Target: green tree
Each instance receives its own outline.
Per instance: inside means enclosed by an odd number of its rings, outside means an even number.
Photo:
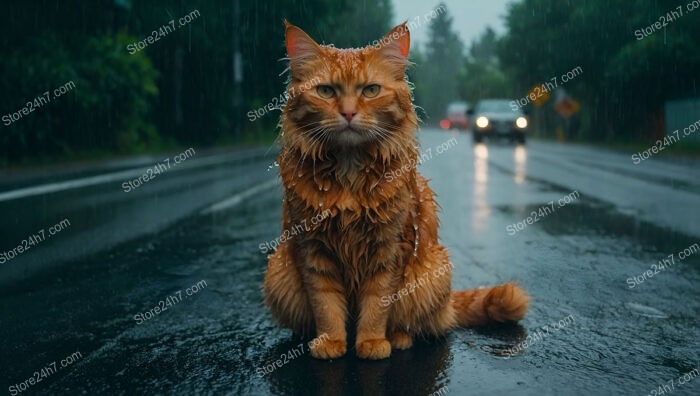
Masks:
[[[644,1],[640,0],[627,1],[613,0],[605,3],[595,2],[563,2],[552,0],[524,0],[510,5],[506,18],[507,32],[499,48],[499,58],[522,96],[531,86],[561,75],[579,66],[584,73],[567,83],[565,89],[581,102],[580,116],[586,137],[596,140],[623,139],[648,139],[660,133],[658,120],[663,118],[663,105],[667,100],[697,95],[697,71],[700,67],[700,55],[698,51],[700,40],[700,24],[684,9],[684,15],[670,22],[666,28],[640,40],[635,33],[639,29],[652,25],[678,6],[678,2],[667,0]]]
[[[481,99],[492,98],[503,98],[510,97],[514,91],[508,79],[501,69],[499,60],[497,56],[498,39],[494,30],[488,26],[478,39],[473,41],[471,45],[462,71],[460,72],[458,80],[458,93],[461,98],[469,102],[474,103]]]
[[[3,60],[0,64],[0,111],[3,115],[16,111],[37,95],[71,81],[75,82],[76,88],[59,101],[10,126],[0,125],[5,131],[0,136],[0,162],[17,162],[28,156],[59,155],[95,150],[102,152],[135,152],[160,148],[163,144],[210,145],[223,141],[243,144],[239,131],[255,139],[269,139],[276,134],[278,111],[254,122],[247,121],[246,112],[265,105],[284,91],[285,76],[284,18],[301,27],[319,41],[340,46],[359,47],[379,38],[391,28],[391,1],[311,0],[276,0],[265,2],[235,0],[96,0],[88,2],[76,0],[29,0],[21,5],[8,7],[4,11],[7,21],[0,26],[0,46],[3,50]],[[234,58],[241,60],[242,83],[234,82]],[[130,51],[126,47],[139,42],[148,44],[142,50]],[[234,42],[240,43],[240,57],[234,55]],[[190,16],[190,22],[179,23],[184,16]]]
[[[424,108],[428,123],[437,123],[445,113],[448,103],[458,98],[456,86],[458,77],[464,61],[463,44],[452,27],[453,19],[450,15],[445,5],[441,3],[436,9],[442,10],[438,17],[429,21],[429,39],[424,53],[425,59],[422,65],[418,65],[416,71],[416,85],[418,104]]]

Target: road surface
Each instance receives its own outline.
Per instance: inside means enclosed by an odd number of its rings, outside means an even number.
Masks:
[[[357,360],[353,353],[334,361],[316,361],[309,356],[308,343],[275,326],[262,304],[260,287],[267,258],[260,247],[280,235],[281,195],[272,153],[257,149],[209,155],[197,153],[127,193],[122,186],[164,160],[153,156],[104,168],[48,174],[4,183],[0,192],[0,255],[15,250],[0,266],[1,378],[3,393],[32,394],[426,395],[517,395],[658,394],[667,387],[676,395],[700,394],[700,342],[698,335],[700,304],[700,163],[652,158],[635,165],[629,154],[588,147],[532,141],[526,147],[492,144],[473,146],[469,135],[425,129],[419,134],[425,159],[419,169],[428,177],[442,207],[440,237],[451,253],[456,290],[515,280],[533,295],[531,310],[521,325],[455,331],[444,339],[419,341],[411,350],[392,353],[391,359],[375,362]],[[45,236],[20,253],[16,247],[42,229]]]

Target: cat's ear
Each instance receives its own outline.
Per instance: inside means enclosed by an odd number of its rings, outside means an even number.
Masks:
[[[395,63],[405,67],[408,62],[408,58],[410,46],[410,33],[407,26],[407,21],[390,30],[379,42],[374,48],[377,48],[380,55],[392,63]]]
[[[321,49],[319,45],[301,29],[284,20],[285,28],[285,37],[287,53],[292,69],[297,65],[311,59],[316,58],[319,56]]]

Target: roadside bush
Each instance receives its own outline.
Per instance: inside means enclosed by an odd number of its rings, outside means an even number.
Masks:
[[[145,54],[129,54],[125,47],[133,38],[122,35],[64,40],[47,32],[6,55],[0,65],[0,86],[5,87],[0,98],[0,118],[26,107],[34,107],[33,111],[7,125],[7,118],[3,118],[0,136],[0,162],[15,163],[26,157],[55,156],[70,156],[83,152],[139,152],[161,144],[161,140],[149,117],[153,102],[159,93],[156,84],[158,74]],[[47,91],[51,102],[37,102],[38,106],[28,106],[27,102],[33,102]],[[54,90],[67,84],[67,92],[56,98],[53,94]]]

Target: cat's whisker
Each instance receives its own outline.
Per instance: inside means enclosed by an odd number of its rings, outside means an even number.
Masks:
[[[318,134],[318,133],[322,133],[325,129],[319,122],[315,121],[299,127],[294,129],[292,133],[288,134],[293,141],[291,142],[293,146],[299,146],[296,144],[298,141],[302,141],[302,147],[299,147],[299,149],[302,154],[298,160],[292,175],[296,175],[300,165],[304,162],[308,152],[303,149],[304,138],[301,132],[305,132],[310,135],[311,141],[310,148],[313,148],[314,144],[314,136]],[[315,127],[307,130],[303,129],[313,125],[317,125]]]
[[[410,162],[413,156],[408,152],[405,143],[400,141],[397,136],[390,131],[378,125],[375,125],[368,129],[368,130],[378,136],[379,140],[381,140],[392,146],[391,152],[397,152],[398,156],[401,161]]]
[[[321,126],[310,135],[310,139],[309,150],[311,153],[313,158],[320,158],[323,152],[322,147],[323,149],[323,137],[327,135],[328,129]],[[315,152],[318,151],[318,153]]]

